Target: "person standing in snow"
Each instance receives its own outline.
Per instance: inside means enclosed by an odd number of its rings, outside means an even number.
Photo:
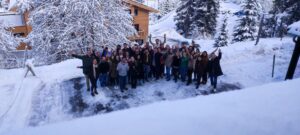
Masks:
[[[170,48],[167,50],[165,63],[166,69],[166,80],[169,81],[170,81],[171,77],[171,71],[173,59],[173,55]]]
[[[80,55],[72,54],[72,57],[77,58],[82,60],[82,65],[83,73],[86,79],[87,91],[90,91],[90,80],[89,75],[91,72],[91,70],[93,62],[92,50],[89,50],[86,55],[82,55],[82,56]]]
[[[143,59],[144,74],[144,79],[147,83],[149,80],[151,68],[151,62],[152,64],[151,60],[152,62],[151,58],[152,58],[147,48],[144,52],[142,59]]]
[[[197,78],[196,89],[198,89],[200,84],[201,84],[205,85],[207,82],[207,71],[208,61],[209,63],[208,55],[206,51],[204,51],[201,55],[197,57],[195,68],[195,74],[197,74]]]
[[[172,70],[174,78],[174,81],[177,82],[179,74],[179,69],[181,61],[180,54],[180,52],[177,52],[176,55],[173,56],[172,66]]]
[[[114,89],[117,89],[117,69],[116,69],[119,62],[119,56],[115,55],[117,54],[115,53],[114,52],[110,58],[110,62],[109,60],[110,65],[109,68],[110,66],[109,71],[109,73],[110,83],[112,87],[113,85]]]
[[[132,88],[132,89],[136,89],[137,85],[137,78],[138,74],[137,71],[138,73],[137,68],[137,63],[134,57],[131,57],[129,65],[129,73],[131,77],[130,83]]]
[[[109,70],[110,66],[109,68],[109,63],[107,62],[106,57],[102,57],[102,59],[99,65],[99,68],[98,68],[100,75],[99,79],[101,86],[102,87],[106,87],[107,85],[108,76]]]
[[[126,82],[127,74],[129,70],[129,67],[125,57],[123,57],[121,62],[118,64],[117,69],[119,76],[119,83],[121,92],[124,92],[124,90],[128,90],[126,87]]]
[[[96,59],[93,59],[93,63],[91,69],[90,69],[91,71],[88,76],[89,76],[92,86],[91,87],[91,95],[94,96],[98,94],[97,89],[97,82],[99,73],[98,72],[98,64]]]
[[[187,72],[188,68],[188,64],[189,58],[188,60],[187,53],[184,51],[183,51],[180,63],[180,69],[181,81],[184,82],[186,81]]]
[[[187,74],[188,80],[186,85],[188,86],[189,85],[192,83],[192,77],[194,70],[194,55],[192,51],[188,53],[188,69]]]
[[[218,49],[218,47],[215,51],[210,54],[210,59],[208,63],[208,70],[211,83],[211,84],[213,88],[212,92],[216,92],[217,85],[217,81],[219,76],[223,75],[223,73],[220,65],[220,61],[222,57],[222,53],[220,49],[219,48],[219,52],[218,57],[215,53]]]
[[[157,39],[155,39],[155,43],[152,42],[152,35],[150,34],[149,38],[150,44],[154,47],[160,47],[161,43],[163,46],[166,42],[166,34],[164,34],[164,40],[162,43],[161,40]]]
[[[137,56],[137,61],[136,59],[137,63],[137,75],[138,83],[139,85],[145,82],[144,77],[144,67],[142,58],[140,54],[138,55]]]

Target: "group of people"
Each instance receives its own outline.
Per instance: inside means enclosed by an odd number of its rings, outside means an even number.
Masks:
[[[97,89],[98,80],[101,87],[106,87],[110,86],[116,88],[118,85],[122,93],[128,89],[126,84],[130,84],[132,89],[136,89],[137,85],[141,85],[152,80],[158,80],[164,78],[169,82],[172,78],[176,82],[179,80],[186,83],[186,85],[190,85],[195,82],[197,90],[200,85],[206,85],[209,76],[212,87],[211,91],[216,91],[218,76],[223,75],[220,63],[222,56],[222,52],[218,48],[209,54],[205,51],[201,52],[194,42],[189,46],[183,44],[180,46],[178,45],[170,46],[166,44],[166,34],[163,42],[157,38],[154,43],[151,40],[151,36],[149,37],[149,41],[142,46],[138,45],[130,46],[124,42],[123,46],[117,45],[116,49],[110,50],[106,47],[101,49],[98,51],[91,49],[84,55],[80,55],[72,54],[73,57],[81,59],[83,64],[77,68],[82,68],[86,79],[87,90],[91,91],[91,95],[94,96],[98,94]]]

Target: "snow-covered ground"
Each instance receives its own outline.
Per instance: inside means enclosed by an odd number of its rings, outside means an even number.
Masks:
[[[163,80],[147,83],[135,90],[130,90],[125,94],[121,94],[119,90],[110,90],[99,88],[100,94],[94,98],[86,91],[82,71],[76,67],[81,65],[81,61],[74,59],[47,66],[38,67],[34,69],[38,77],[31,76],[24,78],[24,69],[0,70],[0,134],[5,135],[10,132],[21,134],[39,134],[44,130],[53,129],[61,134],[71,134],[72,129],[81,129],[81,131],[74,130],[75,134],[87,134],[96,130],[96,133],[111,134],[162,134],[194,134],[198,133],[209,134],[222,134],[226,133],[241,134],[299,134],[299,129],[295,123],[299,123],[299,109],[297,105],[299,94],[295,86],[300,80],[272,84],[260,87],[257,86],[284,80],[294,47],[294,44],[291,37],[286,37],[281,40],[277,38],[262,39],[256,47],[254,41],[231,44],[227,47],[221,48],[223,55],[221,62],[224,74],[219,80],[219,89],[223,90],[230,86],[229,90],[240,88],[251,88],[236,92],[231,92],[214,96],[201,96],[202,92],[206,90],[209,85],[202,86],[198,91],[194,86],[186,86],[182,83],[167,82]],[[191,39],[186,39],[175,31],[174,11],[160,20],[157,24],[150,26],[150,30],[154,37],[166,34],[168,38],[184,41],[191,41]],[[54,123],[72,120],[76,118],[90,116],[120,110],[128,108],[137,108],[130,110],[60,124]],[[201,47],[201,51],[213,51],[213,40],[202,39],[196,41]],[[240,9],[239,5],[222,2],[221,10],[234,12]],[[53,123],[55,125],[38,129],[28,129],[24,132],[11,132],[32,126],[41,126]],[[236,22],[237,16],[229,16],[229,34],[231,34]],[[273,79],[271,75],[272,71],[273,55],[276,55],[275,72]],[[300,63],[298,63],[295,78],[300,78]],[[50,134],[54,132],[43,132],[43,134]],[[188,99],[183,101],[174,101],[174,100]],[[223,16],[219,16],[219,23]],[[120,130],[126,127],[126,131]],[[146,106],[139,109],[140,106]],[[146,121],[149,123],[141,123]],[[131,127],[122,125],[130,125]],[[188,98],[197,97],[193,99]]]
[[[123,134],[128,135],[200,135],[198,134],[213,135],[227,134],[234,135],[300,135],[300,129],[299,125],[300,121],[300,108],[299,104],[300,100],[300,92],[298,86],[300,79],[295,79],[297,80],[270,84],[262,86],[245,89],[241,91],[227,93],[178,101],[158,103],[141,107],[94,117],[85,118],[77,120],[35,128],[30,128],[23,130],[12,132],[8,135],[61,135],[69,134],[71,135],[94,134],[117,135]]]

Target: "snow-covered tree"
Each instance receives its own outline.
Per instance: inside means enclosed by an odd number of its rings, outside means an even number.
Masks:
[[[32,31],[29,35],[27,41],[33,48],[34,53],[36,57],[41,58],[41,61],[49,63],[57,62],[59,60],[66,58],[70,51],[85,52],[90,48],[96,49],[101,46],[107,46],[112,48],[121,43],[128,42],[127,37],[134,35],[136,31],[132,25],[132,18],[125,10],[125,5],[123,5],[122,0],[69,0],[42,0],[38,1],[34,0],[26,0],[33,3],[32,5],[33,9],[30,13],[30,24],[32,27]]]
[[[192,25],[194,21],[193,18],[195,14],[195,4],[196,4],[195,0],[182,0],[182,4],[181,5],[176,11],[177,14],[174,19],[175,19],[176,23],[177,31],[181,34],[185,36],[183,37],[188,37],[192,35],[193,28]]]
[[[178,1],[170,0],[166,0],[162,1],[159,5],[159,8],[158,9],[160,12],[160,16],[162,17],[169,13],[176,8],[176,2]]]
[[[16,8],[17,7],[18,7],[17,10],[18,12],[23,13],[27,11],[27,10],[31,10],[33,7],[32,8],[33,4],[33,1],[31,0],[17,0]]]
[[[216,47],[220,47],[227,46],[228,44],[228,37],[227,22],[227,17],[225,17],[223,21],[223,23],[220,30],[219,35],[215,40],[215,42],[214,46]]]
[[[233,36],[234,36],[233,42],[237,42],[244,41],[250,39],[250,40],[254,40],[257,34],[258,20],[258,5],[256,1],[257,0],[246,0],[244,4],[243,5],[243,10],[244,16],[243,16],[238,20],[239,22],[238,26],[235,28]]]
[[[219,1],[220,0],[208,0],[202,1],[204,0],[197,0],[195,6],[195,14],[193,18],[193,21],[198,30],[197,29],[198,35],[196,35],[204,38],[213,37],[215,33],[217,24],[217,19],[216,21],[219,11],[219,6],[220,8]]]
[[[8,26],[5,25],[4,22],[0,21],[0,68],[5,68],[9,66],[10,66],[8,62],[12,60],[9,58],[14,58],[14,60],[16,60],[15,57],[13,57],[11,53],[8,52],[15,50],[18,44],[18,43],[12,34],[9,30]]]

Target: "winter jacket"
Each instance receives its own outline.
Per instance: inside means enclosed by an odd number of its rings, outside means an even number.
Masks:
[[[188,68],[190,69],[194,69],[194,60],[192,56],[188,58]]]
[[[116,59],[112,59],[110,62],[110,67],[109,65],[110,69],[109,67],[110,71],[109,69],[109,74],[111,78],[116,78],[117,76],[117,69],[118,61]]]
[[[119,76],[124,76],[122,77],[127,76],[127,71],[128,73],[129,67],[127,63],[118,62],[120,63],[117,65],[117,69]]]
[[[222,53],[220,52],[218,56],[213,60],[210,60],[208,63],[208,71],[210,76],[219,76],[223,75],[223,73],[220,65],[220,61],[222,57]]]
[[[172,65],[173,59],[173,55],[170,53],[166,54],[166,57],[165,64],[167,67],[171,67]]]
[[[206,73],[207,73],[208,63],[209,62],[203,59],[200,60],[196,60],[195,71],[196,74],[202,75]]]
[[[94,57],[86,55],[84,55],[82,56],[73,54],[72,57],[74,57],[82,60],[82,66],[83,72],[86,76],[87,75],[91,73],[92,65]]]
[[[178,68],[179,68],[181,61],[179,57],[175,55],[174,57],[173,55],[172,67],[175,68],[173,67]]]
[[[157,53],[156,52],[154,56],[155,60],[155,65],[158,66],[162,64],[161,62],[162,54],[158,52]]]
[[[152,59],[150,58],[152,58],[150,54],[148,55],[144,55],[143,58],[143,64],[147,65],[151,65]]]
[[[131,78],[136,79],[137,79],[138,74],[137,67],[138,69],[137,64],[137,62],[131,62],[129,65],[129,73]]]
[[[188,67],[188,63],[189,61],[188,57],[182,57],[181,60],[180,67],[185,68],[187,68]]]
[[[105,61],[103,62],[104,61],[100,62],[99,67],[98,69],[100,74],[108,73],[109,71],[109,67],[110,69],[109,64],[109,63]]]

